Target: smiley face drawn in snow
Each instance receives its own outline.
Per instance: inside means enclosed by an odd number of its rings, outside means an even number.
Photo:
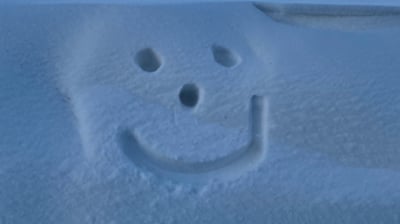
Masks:
[[[255,168],[264,160],[267,149],[267,127],[268,105],[266,89],[269,72],[265,68],[265,62],[258,60],[256,46],[251,46],[241,30],[231,29],[230,23],[245,29],[251,29],[246,22],[242,24],[236,17],[234,10],[218,20],[218,7],[208,6],[192,13],[200,15],[184,22],[186,13],[176,13],[180,7],[159,10],[155,8],[148,10],[133,25],[129,20],[119,21],[118,26],[114,26],[115,15],[105,13],[100,17],[91,18],[77,34],[78,39],[74,41],[77,45],[71,53],[80,60],[71,60],[66,70],[73,75],[62,81],[67,87],[79,125],[83,144],[87,158],[111,158],[117,149],[139,169],[170,179],[179,181],[200,182],[215,179],[225,180],[235,178]],[[137,30],[144,24],[151,24],[154,32],[151,36],[137,35]],[[163,31],[163,24],[152,22],[153,18],[158,18],[166,15],[169,22],[169,32]],[[208,17],[199,16],[211,11],[216,11]],[[135,13],[120,16],[132,17]]]
[[[263,159],[265,155],[267,139],[266,123],[267,115],[267,105],[266,97],[254,95],[250,98],[249,117],[249,124],[250,140],[246,145],[234,150],[229,154],[216,159],[212,159],[207,161],[188,161],[171,158],[158,153],[156,149],[146,145],[147,143],[142,140],[140,133],[133,128],[122,129],[118,134],[118,138],[119,144],[124,153],[136,164],[138,164],[152,171],[177,178],[193,177],[197,180],[205,180],[209,178],[232,178],[241,174],[258,165]],[[155,72],[160,68],[161,64],[159,56],[150,48],[145,48],[137,53],[135,58],[138,65],[144,72]],[[181,104],[185,107],[191,108],[196,107],[201,95],[198,87],[193,83],[189,83],[183,85],[179,92],[178,97]],[[216,63],[228,68],[234,67],[239,63],[240,59],[237,55],[226,48],[221,46],[214,45],[212,48],[213,57]]]

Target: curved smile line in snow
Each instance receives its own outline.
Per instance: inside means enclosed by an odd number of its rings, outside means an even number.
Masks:
[[[213,179],[231,179],[237,177],[246,172],[254,168],[263,161],[266,153],[267,141],[267,103],[265,97],[261,96],[254,96],[251,98],[250,117],[250,122],[251,140],[247,145],[226,156],[212,160],[206,161],[186,162],[182,160],[169,158],[146,146],[141,140],[138,134],[133,130],[125,129],[119,132],[118,137],[118,142],[126,156],[136,164],[157,174],[161,174],[170,178],[180,180],[189,178],[191,181],[195,181]]]

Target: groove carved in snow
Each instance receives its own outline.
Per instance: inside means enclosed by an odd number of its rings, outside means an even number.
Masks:
[[[150,171],[166,176],[171,179],[180,180],[187,180],[195,182],[202,181],[206,181],[210,179],[231,179],[237,177],[254,168],[264,159],[267,148],[267,104],[266,97],[260,96],[254,96],[251,98],[250,119],[250,123],[251,139],[248,145],[224,157],[209,161],[195,162],[187,162],[175,159],[169,158],[159,154],[156,150],[149,147],[142,140],[139,133],[134,130],[124,129],[118,135],[118,142],[126,156],[130,159],[137,165]]]

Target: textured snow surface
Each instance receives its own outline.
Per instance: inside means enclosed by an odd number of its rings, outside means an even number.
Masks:
[[[0,223],[396,223],[400,222],[400,45],[400,9],[394,6],[292,5],[269,3],[231,2],[159,5],[70,4],[66,5],[1,5],[0,13]]]

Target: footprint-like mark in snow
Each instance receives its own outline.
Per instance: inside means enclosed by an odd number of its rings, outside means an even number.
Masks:
[[[243,147],[224,157],[208,161],[203,161],[189,162],[171,158],[161,155],[156,150],[149,147],[142,140],[139,133],[134,130],[128,129],[121,130],[118,134],[118,142],[126,156],[137,165],[154,173],[176,181],[203,182],[217,179],[220,180],[226,180],[236,178],[249,171],[257,167],[263,160],[265,156],[267,148],[267,125],[268,107],[266,97],[262,96],[254,96],[251,98],[250,117],[250,123],[251,139],[247,146]]]

